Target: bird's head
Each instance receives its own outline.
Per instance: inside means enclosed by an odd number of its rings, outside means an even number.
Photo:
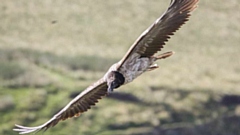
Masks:
[[[120,73],[116,71],[111,71],[110,73],[109,71],[107,78],[108,92],[112,92],[113,90],[113,89],[117,88],[123,84],[124,84],[125,80],[124,76]]]

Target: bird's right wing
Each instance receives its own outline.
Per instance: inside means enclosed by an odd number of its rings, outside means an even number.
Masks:
[[[51,127],[55,126],[58,122],[72,117],[76,117],[80,115],[82,113],[88,110],[93,105],[95,105],[101,97],[106,95],[107,93],[107,86],[108,88],[106,81],[102,78],[90,86],[76,97],[65,106],[60,112],[53,116],[50,120],[43,124],[39,126],[35,127],[28,127],[17,125],[15,126],[18,127],[12,130],[19,132],[19,134],[25,134],[33,132],[42,130],[46,130]]]

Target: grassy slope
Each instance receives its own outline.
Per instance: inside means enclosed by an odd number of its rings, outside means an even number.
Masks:
[[[0,108],[0,114],[3,119],[0,123],[0,134],[14,135],[11,129],[15,123],[33,126],[43,123],[68,102],[71,97],[102,76],[109,66],[122,57],[132,43],[168,6],[168,2],[162,1],[145,0],[99,1],[78,0],[66,1],[61,0],[55,1],[44,0],[38,1],[9,0],[1,2],[0,9],[0,93],[0,100],[2,104]],[[231,0],[221,4],[216,0],[201,0],[199,6],[187,24],[183,26],[169,42],[163,51],[173,50],[177,53],[169,59],[159,62],[160,69],[145,74],[132,83],[117,90],[118,94],[110,98],[105,98],[94,108],[77,119],[72,119],[62,123],[45,133],[45,135],[56,134],[60,135],[71,134],[152,134],[156,133],[169,134],[213,134],[240,133],[239,128],[235,126],[239,123],[233,120],[239,119],[239,107],[235,104],[225,105],[225,99],[232,95],[238,99],[240,84],[240,63],[239,59],[240,28],[239,24],[240,17],[236,12],[240,7],[238,0]],[[227,123],[229,128],[225,128]]]

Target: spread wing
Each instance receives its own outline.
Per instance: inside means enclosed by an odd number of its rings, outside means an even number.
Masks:
[[[170,35],[173,35],[175,31],[176,31],[187,21],[189,17],[191,12],[197,7],[198,0],[171,0],[170,6],[169,7],[162,16],[155,21],[148,29],[143,32],[130,48],[120,62],[119,67],[121,67],[128,58],[132,55],[137,55],[140,57],[150,57],[154,55],[156,53],[161,50],[170,37]]]
[[[20,134],[24,134],[42,130],[44,130],[44,131],[51,127],[55,126],[57,123],[61,121],[72,117],[76,117],[80,115],[82,113],[88,110],[93,105],[95,105],[101,97],[106,95],[107,93],[107,84],[104,80],[103,78],[101,79],[92,85],[90,86],[76,97],[65,106],[60,112],[53,116],[50,120],[43,124],[39,126],[35,127],[26,127],[18,125],[15,126],[18,127],[12,130],[20,132],[18,133]]]

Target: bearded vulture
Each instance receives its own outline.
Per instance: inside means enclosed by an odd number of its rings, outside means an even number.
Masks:
[[[39,126],[33,127],[28,127],[22,126],[15,124],[16,128],[12,130],[19,132],[19,134],[25,134],[37,131],[44,130],[44,131],[54,126],[59,122],[68,119],[68,118],[80,116],[81,114],[89,109],[98,102],[98,100],[110,93],[115,89],[134,80],[137,77],[143,73],[158,68],[158,66],[153,63],[157,60],[166,58],[172,55],[174,52],[168,52],[155,56],[156,53],[161,50],[170,37],[176,31],[188,20],[190,16],[192,11],[197,7],[198,0],[171,0],[170,5],[163,15],[156,20],[149,28],[145,30],[133,44],[122,59],[118,62],[112,65],[103,77],[88,87],[83,91],[69,103],[60,111],[56,114],[47,122]]]

